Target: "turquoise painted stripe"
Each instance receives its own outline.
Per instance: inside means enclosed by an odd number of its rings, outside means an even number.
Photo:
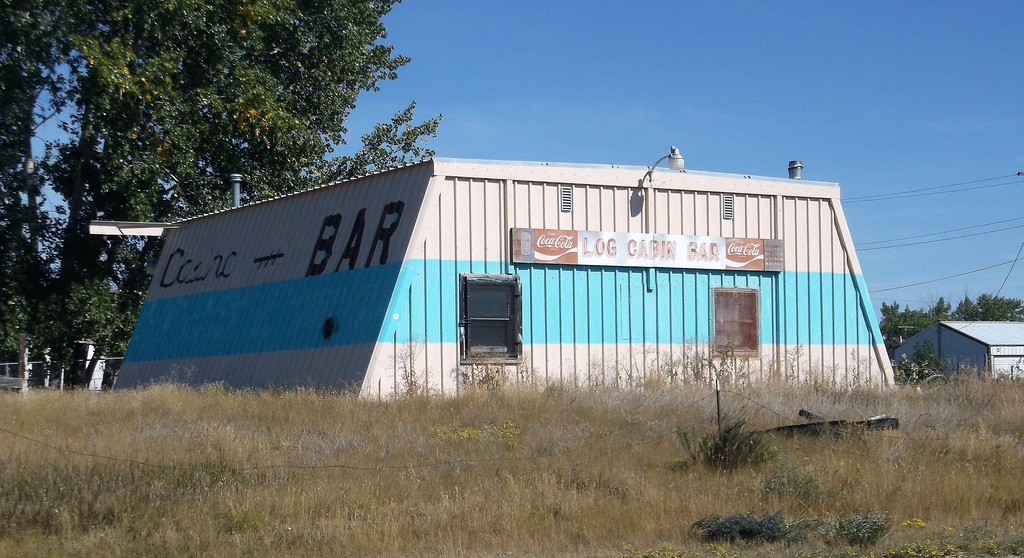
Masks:
[[[872,310],[856,296],[866,297],[862,277],[828,273],[788,272],[778,273],[656,269],[653,276],[654,289],[648,292],[646,268],[614,268],[538,265],[514,265],[509,272],[520,274],[523,286],[523,336],[525,344],[614,343],[706,343],[711,340],[713,327],[712,288],[726,286],[758,289],[760,293],[761,342],[765,344],[798,345],[864,345],[879,342],[881,338]],[[469,272],[503,273],[501,267],[484,266],[483,262],[408,261],[402,270],[388,316],[415,315],[418,308],[430,308],[429,316],[416,322],[408,333],[402,319],[385,322],[379,341],[450,343],[458,342],[458,274]],[[421,285],[411,289],[402,285]]]
[[[144,304],[125,358],[126,363],[177,358],[194,358],[371,343],[376,340],[385,311],[401,267],[400,262],[386,265],[253,286],[150,301]],[[323,324],[328,317],[334,317],[338,328],[328,340],[323,339]]]
[[[882,336],[880,330],[880,325],[874,315],[874,311],[870,304],[870,298],[863,276],[857,275],[855,278],[856,284],[856,288],[865,302],[865,311],[870,314],[870,319],[867,321],[870,328],[870,332],[874,339],[877,339],[879,343],[882,343]]]
[[[861,276],[786,271],[781,273],[659,269],[631,268],[530,265],[421,259],[313,277],[146,302],[125,359],[130,362],[254,353],[383,342],[457,343],[459,339],[459,273],[519,273],[523,287],[523,340],[525,344],[708,343],[713,330],[712,288],[723,286],[753,288],[760,291],[761,340],[763,344],[798,345],[865,345],[880,342],[881,336]],[[327,316],[336,318],[339,328],[329,340],[322,338],[322,327]]]

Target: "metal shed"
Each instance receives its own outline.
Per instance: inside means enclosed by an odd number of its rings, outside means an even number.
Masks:
[[[908,339],[895,350],[894,355],[898,362],[905,357],[910,360],[914,359],[916,346],[930,341],[935,356],[942,359],[947,370],[969,370],[1019,378],[1024,374],[1024,322],[950,321],[939,321]]]
[[[706,381],[718,374],[737,380],[780,380],[840,386],[891,384],[892,373],[834,183],[630,166],[437,159],[179,223],[170,229],[116,386],[131,387],[166,380],[195,384],[221,382],[233,387],[302,387],[361,390],[364,395],[387,395],[412,389],[454,393],[467,382],[513,381],[608,386],[656,381]]]

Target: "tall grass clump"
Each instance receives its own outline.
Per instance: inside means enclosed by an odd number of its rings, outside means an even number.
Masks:
[[[745,428],[745,420],[736,420],[723,425],[720,432],[708,433],[698,437],[690,430],[680,426],[676,430],[677,438],[693,462],[725,470],[731,470],[741,466],[762,464],[772,461],[777,457],[777,453],[773,447],[769,436],[762,431]]]

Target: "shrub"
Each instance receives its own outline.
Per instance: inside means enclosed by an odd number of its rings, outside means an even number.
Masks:
[[[771,542],[792,540],[790,526],[786,524],[782,510],[773,514],[767,513],[760,518],[748,513],[724,516],[714,515],[702,518],[694,523],[694,527],[702,531],[704,540],[708,542],[724,541],[731,542],[741,541],[766,543]]]
[[[904,353],[898,363],[894,362],[894,378],[897,383],[909,385],[922,383],[938,375],[945,367],[943,360],[935,355],[936,351],[931,341],[927,339],[920,343],[915,343],[913,349],[914,354],[912,358],[908,358]]]
[[[695,439],[694,434],[681,426],[676,429],[677,437],[694,462],[700,462],[710,466],[728,470],[745,465],[752,465],[769,462],[776,458],[776,453],[771,444],[770,437],[763,431],[744,429],[745,421],[741,420],[724,425],[720,433],[707,433],[699,439]]]
[[[826,528],[826,535],[834,541],[859,546],[868,546],[876,543],[890,531],[891,527],[888,516],[880,512],[870,512],[865,514],[854,514],[847,518],[835,517],[831,518]]]

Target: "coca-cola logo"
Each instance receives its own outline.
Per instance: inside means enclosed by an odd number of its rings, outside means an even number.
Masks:
[[[755,257],[761,254],[762,243],[758,242],[743,243],[730,243],[727,247],[727,255],[734,256]]]
[[[726,240],[726,262],[727,268],[737,269],[763,270],[763,241],[755,239],[736,239],[730,238]]]
[[[538,248],[567,249],[575,248],[575,235],[557,234],[559,235],[541,235],[537,237],[536,244]]]
[[[534,242],[536,250],[535,259],[539,262],[569,264],[577,264],[577,235],[575,231],[550,229],[548,230],[535,230],[536,235]]]

